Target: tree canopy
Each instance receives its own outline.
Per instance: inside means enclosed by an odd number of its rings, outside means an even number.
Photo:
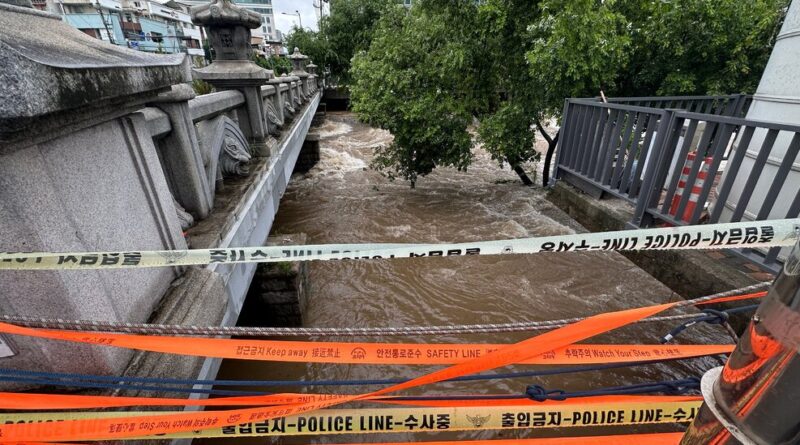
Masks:
[[[287,36],[287,46],[290,50],[295,47],[300,48],[303,53],[310,56],[316,64],[330,71],[331,75],[346,83],[349,78],[350,63],[353,55],[360,51],[369,49],[375,25],[386,10],[397,3],[393,0],[330,0],[330,6],[331,14],[326,16],[321,19],[318,32],[302,29],[295,27]]]
[[[367,123],[389,130],[395,137],[393,145],[379,149],[374,164],[389,175],[414,181],[441,165],[465,170],[471,161],[469,128],[476,124],[479,140],[501,165],[510,165],[526,183],[531,183],[521,166],[540,157],[533,147],[538,133],[554,147],[555,141],[543,131],[543,120],[560,117],[565,98],[604,94],[619,96],[699,94],[724,94],[755,91],[790,0],[625,0],[416,0],[409,10],[389,0],[333,0],[332,12],[319,33],[339,61],[352,59],[352,69],[343,64],[337,69],[350,74],[351,103],[355,112]],[[342,40],[333,39],[333,29],[346,31]],[[378,5],[367,14],[366,5]]]

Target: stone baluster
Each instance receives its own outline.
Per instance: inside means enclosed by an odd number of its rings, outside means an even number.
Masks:
[[[178,203],[196,219],[203,219],[207,217],[213,205],[213,194],[206,179],[202,174],[207,163],[202,159],[195,129],[187,102],[195,97],[193,89],[187,84],[172,85],[170,91],[159,95],[153,105],[165,112],[169,117],[172,130],[167,136],[158,141],[160,149],[160,159],[164,167],[167,181]]]
[[[295,47],[294,52],[287,57],[292,61],[293,69],[290,74],[298,78],[302,92],[301,91],[301,96],[305,98],[311,97],[308,88],[307,81],[309,77],[309,73],[305,71],[305,65],[309,57],[300,53],[299,48]]]
[[[296,76],[291,76],[291,82],[292,88],[294,92],[295,103],[295,107],[299,110],[302,106],[306,99],[303,92],[300,79]]]
[[[275,93],[270,99],[274,107],[279,120],[282,126],[286,123],[285,109],[284,111],[285,103],[284,95],[281,91],[281,85],[284,83],[279,76],[268,81],[268,85],[272,85],[275,89]]]
[[[292,84],[292,78],[286,74],[284,74],[279,78],[286,84],[286,90],[284,98],[284,109],[289,117],[293,117],[298,109],[295,108],[297,104],[297,100],[295,96],[295,91]]]
[[[192,7],[192,22],[204,26],[215,53],[215,59],[209,66],[193,70],[196,77],[208,82],[219,90],[237,89],[245,95],[245,105],[239,114],[239,125],[247,138],[255,154],[259,156],[268,156],[270,151],[268,121],[265,117],[265,112],[260,87],[268,82],[273,76],[273,72],[262,68],[251,61],[252,50],[250,45],[251,31],[261,25],[260,15],[252,11],[240,7],[228,0],[214,0],[208,4]]]

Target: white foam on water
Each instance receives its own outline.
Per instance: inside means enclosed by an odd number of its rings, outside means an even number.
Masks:
[[[342,151],[327,147],[320,147],[320,161],[316,168],[320,173],[337,172],[344,172],[359,171],[367,168],[367,162],[352,155],[346,151]]]
[[[318,131],[321,138],[328,138],[345,134],[351,132],[353,128],[346,123],[332,120],[326,120],[324,124],[319,127]]]
[[[385,227],[387,234],[394,237],[398,237],[410,233],[412,229],[411,225],[399,225],[397,226],[389,226]]]

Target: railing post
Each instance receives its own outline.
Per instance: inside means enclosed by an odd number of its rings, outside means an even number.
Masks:
[[[553,187],[557,181],[559,172],[558,168],[561,158],[562,153],[564,149],[564,145],[567,138],[568,132],[575,130],[568,127],[569,119],[569,115],[568,115],[571,103],[568,97],[564,102],[564,107],[562,115],[562,124],[560,130],[561,135],[557,143],[555,157],[555,162],[552,175],[548,185]]]
[[[176,199],[184,209],[198,219],[203,219],[207,217],[213,205],[213,195],[204,176],[204,162],[201,155],[195,129],[188,106],[188,101],[196,96],[190,86],[185,83],[171,86],[171,91],[159,95],[153,105],[168,114],[171,126],[171,131],[166,137],[159,141],[160,150],[159,157],[165,167],[164,172],[168,183]]]
[[[712,369],[703,376],[702,389],[705,402],[682,440],[681,445],[785,444],[796,443],[800,429],[797,402],[800,398],[800,354],[800,242],[795,247],[724,367]]]
[[[636,206],[633,218],[628,225],[631,228],[637,228],[650,225],[652,221],[652,217],[647,214],[647,209],[657,203],[661,186],[656,180],[658,171],[663,165],[665,160],[667,144],[670,139],[668,136],[672,133],[675,110],[664,110],[658,127],[656,131],[657,135],[650,154],[648,163],[645,167],[644,179],[640,188],[636,202]],[[647,150],[651,147],[643,147],[642,154]]]
[[[235,89],[241,91],[245,97],[245,105],[239,112],[238,122],[242,131],[249,140],[254,153],[259,156],[269,156],[268,129],[264,118],[265,114],[260,88],[274,75],[272,71],[261,68],[250,60],[252,52],[250,45],[251,29],[261,27],[261,17],[256,13],[238,6],[227,0],[214,0],[208,4],[192,7],[192,23],[205,26],[209,39],[216,53],[216,58],[209,66],[194,70],[195,76],[214,85],[218,90]]]
[[[746,103],[748,96],[744,94],[736,94],[735,106],[734,108],[732,117],[741,118],[745,103]]]
[[[301,97],[310,97],[310,92],[308,86],[309,73],[305,71],[305,64],[309,57],[300,53],[299,48],[295,47],[293,53],[288,56],[293,65],[293,70],[290,74],[299,78],[299,85],[301,93]]]

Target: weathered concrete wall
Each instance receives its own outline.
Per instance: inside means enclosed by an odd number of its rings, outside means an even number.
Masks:
[[[304,142],[294,170],[295,173],[306,173],[318,163],[320,159],[320,138],[318,133],[309,132]]]
[[[0,157],[0,249],[14,251],[44,251],[57,252],[162,250],[185,248],[170,192],[144,117],[135,111],[173,84],[188,80],[188,65],[183,56],[155,56],[115,47],[91,38],[61,21],[59,17],[35,10],[0,4]],[[0,311],[5,314],[81,320],[144,322],[182,269],[164,268],[80,271],[3,271],[0,275]],[[2,359],[2,367],[48,371],[121,374],[132,353],[128,350],[13,337],[17,356]]]
[[[767,279],[771,276],[755,270],[747,272],[738,267],[740,260],[736,263],[719,261],[730,256],[722,250],[720,251],[657,251],[623,252],[623,254],[644,270],[684,298],[693,298],[751,285]],[[621,199],[598,200],[577,190],[563,181],[559,181],[548,194],[547,198],[592,232],[624,230],[627,222],[631,220],[633,210],[631,206]]]
[[[285,263],[268,263],[258,265],[254,278],[238,323],[241,326],[302,326],[304,313],[308,303],[308,267],[306,262],[287,262]],[[268,240],[266,245],[301,245],[306,243],[306,236],[301,234],[271,236]]]

